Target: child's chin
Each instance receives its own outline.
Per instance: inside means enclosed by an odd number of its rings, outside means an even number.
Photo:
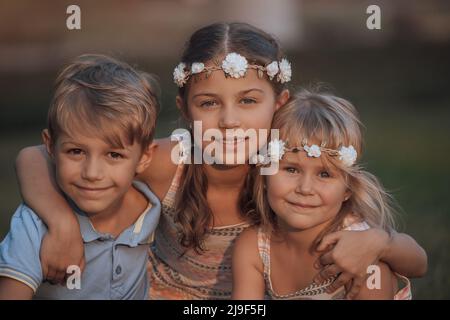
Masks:
[[[105,211],[106,210],[108,206],[103,201],[95,200],[84,200],[80,201],[75,202],[78,208],[82,211],[88,215],[95,215]]]

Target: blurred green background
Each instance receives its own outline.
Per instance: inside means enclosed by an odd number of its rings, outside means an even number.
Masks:
[[[363,160],[369,170],[376,174],[394,195],[403,209],[399,222],[399,230],[410,234],[426,249],[429,260],[428,274],[423,278],[413,280],[413,297],[420,299],[450,299],[450,278],[447,273],[450,262],[450,206],[448,202],[450,186],[450,39],[450,3],[446,1],[329,1],[210,0],[156,1],[135,0],[131,1],[76,1],[81,9],[82,29],[70,31],[66,28],[66,9],[73,1],[3,1],[0,6],[0,148],[2,155],[0,162],[0,239],[7,233],[11,216],[21,200],[14,169],[15,158],[20,148],[40,143],[40,130],[45,127],[46,110],[51,98],[53,81],[62,65],[81,53],[94,52],[111,54],[158,76],[161,82],[163,108],[158,121],[157,136],[164,137],[177,127],[178,114],[174,103],[176,88],[172,81],[172,73],[187,37],[198,27],[217,21],[244,21],[259,26],[279,39],[293,65],[293,90],[299,86],[319,82],[328,83],[337,94],[351,100],[359,110],[366,129],[366,150]],[[366,25],[366,7],[375,3],[381,7],[381,30],[367,30]]]

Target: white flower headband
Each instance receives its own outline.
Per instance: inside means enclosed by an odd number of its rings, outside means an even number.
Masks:
[[[349,167],[353,165],[356,161],[357,157],[357,152],[352,145],[348,146],[349,147],[341,146],[339,150],[330,149],[325,147],[323,142],[320,146],[314,144],[309,146],[308,146],[306,138],[302,140],[302,146],[296,147],[287,148],[285,141],[279,139],[275,139],[268,143],[268,154],[265,158],[262,154],[257,155],[253,162],[265,165],[271,162],[279,162],[282,158],[285,152],[292,152],[305,151],[308,157],[313,157],[317,158],[321,156],[322,152],[324,152],[331,156],[338,156],[340,161],[346,166]]]
[[[226,76],[237,78],[244,77],[248,68],[257,70],[259,79],[263,77],[263,72],[266,72],[271,81],[276,75],[276,80],[282,84],[291,80],[292,71],[290,62],[284,58],[280,61],[274,61],[265,66],[249,64],[246,58],[239,54],[234,52],[226,55],[225,59],[221,63],[216,63],[216,66],[206,67],[202,62],[196,62],[192,63],[190,70],[187,70],[187,65],[181,61],[175,69],[173,73],[174,81],[180,88],[185,85],[191,75],[202,73],[206,73],[206,78],[210,75],[212,71],[223,70]]]

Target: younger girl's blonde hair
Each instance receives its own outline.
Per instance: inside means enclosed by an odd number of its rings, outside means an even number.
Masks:
[[[289,147],[301,146],[303,140],[325,142],[327,148],[337,150],[342,146],[353,146],[357,152],[358,156],[356,163],[349,167],[345,166],[339,159],[322,152],[321,158],[325,166],[337,168],[351,193],[350,198],[344,202],[340,211],[330,225],[324,230],[316,241],[317,244],[325,234],[338,230],[342,227],[345,217],[351,213],[366,221],[371,227],[379,227],[390,232],[394,226],[393,198],[386,192],[381,184],[374,175],[364,170],[358,162],[361,156],[363,140],[360,121],[356,110],[352,104],[348,101],[330,94],[311,91],[304,89],[293,95],[290,101],[275,113],[272,125],[272,129],[279,129],[280,140],[287,141]],[[256,214],[252,216],[254,223],[260,223],[268,229],[276,229],[276,216],[269,206],[264,185],[266,176],[258,175],[254,187],[254,197],[256,204]]]

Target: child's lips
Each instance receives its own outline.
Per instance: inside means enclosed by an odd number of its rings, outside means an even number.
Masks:
[[[294,206],[307,209],[312,209],[318,207],[317,205],[312,205],[304,203],[298,202],[294,202],[288,201],[288,203]]]
[[[87,187],[83,186],[75,185],[79,190],[86,194],[92,195],[96,195],[101,193],[110,189],[112,187]]]

